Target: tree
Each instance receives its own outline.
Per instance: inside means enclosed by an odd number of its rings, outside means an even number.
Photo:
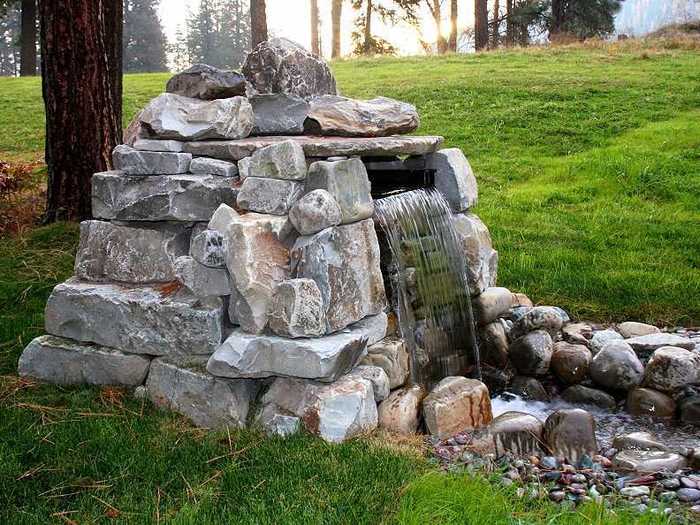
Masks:
[[[0,1],[0,76],[15,76],[19,74],[20,54],[20,50],[17,43],[19,37],[21,12],[17,5],[12,5],[4,4]]]
[[[396,48],[388,41],[372,34],[372,19],[376,13],[383,21],[395,24],[402,20],[414,25],[418,25],[418,18],[416,14],[417,7],[421,0],[395,0],[390,3],[386,3],[381,0],[352,0],[351,5],[356,10],[361,12],[355,21],[355,30],[352,34],[354,45],[353,53],[359,55],[392,54],[396,53]]]
[[[36,44],[37,38],[37,25],[36,0],[21,0],[21,30],[20,41],[21,45],[20,64],[20,76],[34,76],[37,72],[37,48]]]
[[[615,31],[614,16],[620,10],[623,0],[549,0],[549,30],[550,40],[555,40],[565,35],[581,40],[588,38],[600,36],[607,36]]]
[[[48,167],[48,185],[45,221],[88,219],[91,215],[91,178],[93,173],[111,168],[111,153],[114,147],[121,142],[121,70],[122,0],[64,0],[59,3],[52,0],[40,0],[38,7],[40,26],[42,85],[46,116],[46,139],[45,156]]]
[[[515,27],[513,17],[513,11],[514,13],[513,4],[513,0],[506,0],[506,34],[505,41],[507,46],[510,47],[514,45],[515,39]]]
[[[478,51],[484,49],[488,46],[488,9],[487,0],[474,0],[475,10],[474,36],[475,38],[475,50]]]
[[[250,0],[251,37],[252,48],[261,42],[268,40],[268,35],[265,0]]]
[[[442,16],[442,0],[425,0],[427,6],[433,18],[434,23],[436,27],[437,41],[437,49],[439,54],[444,54],[448,48],[447,42],[441,30]]]
[[[495,50],[499,45],[499,36],[501,19],[500,18],[500,4],[499,0],[493,0],[493,15],[491,23],[491,40],[490,47]]]
[[[332,0],[332,11],[331,15],[332,23],[332,51],[331,55],[333,59],[341,57],[341,32],[342,12],[343,0]]]
[[[123,49],[123,69],[127,72],[152,72],[167,71],[167,63],[166,52],[167,42],[157,12],[157,6],[160,0],[124,0],[124,26]]]
[[[450,31],[448,43],[448,49],[453,52],[457,52],[458,28],[457,29],[458,21],[458,0],[451,0],[450,19]]]
[[[318,0],[310,0],[310,17],[311,49],[312,53],[316,56],[321,56],[321,49],[319,31],[319,25],[320,23],[318,5]]]

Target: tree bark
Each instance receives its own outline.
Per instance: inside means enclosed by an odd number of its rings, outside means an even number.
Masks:
[[[475,43],[475,47],[476,51],[484,49],[488,46],[488,9],[487,0],[475,0],[475,23],[474,27]]]
[[[563,0],[552,0],[551,4],[552,6],[552,14],[549,31],[550,33],[550,40],[557,35],[561,33],[564,24],[565,14],[565,8]]]
[[[369,55],[371,51],[371,23],[373,7],[373,0],[366,0],[366,6],[365,23],[364,32],[363,55]]]
[[[514,28],[514,22],[512,18],[513,14],[513,0],[506,0],[506,45],[510,47],[514,46],[515,39]]]
[[[319,19],[318,0],[310,0],[310,4],[311,46],[312,53],[316,56],[321,56],[320,42],[319,35]]]
[[[45,157],[48,169],[47,207],[44,222],[52,222],[58,220],[83,220],[91,217],[91,180],[93,173],[111,169],[111,153],[114,147],[121,142],[121,52],[122,0],[63,0],[60,4],[54,0],[39,0],[39,11],[41,50],[42,87],[46,117],[46,134]]]
[[[36,0],[22,0],[21,7],[21,34],[20,38],[21,44],[20,69],[20,76],[34,76],[37,72],[37,56],[36,41],[37,37],[36,20]]]
[[[260,43],[268,39],[268,35],[265,0],[251,0],[250,5],[251,27],[251,44],[253,48],[255,47]]]
[[[458,0],[451,0],[450,21],[450,32],[448,44],[448,49],[453,52],[457,52],[458,28]]]
[[[443,35],[441,29],[442,14],[441,7],[441,0],[427,0],[428,7],[433,18],[436,29],[436,42],[438,54],[444,54],[448,47],[447,41]]]
[[[499,42],[500,15],[500,0],[493,0],[493,16],[491,24],[491,41],[490,45],[492,49],[497,49]]]
[[[342,12],[342,8],[343,0],[333,0],[332,7],[332,52],[331,56],[335,59],[341,57],[341,34]]]

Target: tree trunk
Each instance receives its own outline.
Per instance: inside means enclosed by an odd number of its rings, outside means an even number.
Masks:
[[[44,220],[49,223],[58,220],[83,220],[91,217],[91,174],[111,169],[111,153],[114,147],[121,142],[121,50],[122,0],[63,0],[60,4],[52,0],[39,0],[39,10],[41,50],[42,87],[46,116],[46,134],[45,157],[48,168],[47,208]]]
[[[373,7],[373,0],[366,0],[366,6],[365,23],[364,32],[363,55],[369,55],[371,51],[371,23]]]
[[[437,41],[437,49],[439,54],[444,54],[447,49],[447,42],[442,32],[441,27],[442,17],[441,4],[441,0],[432,0],[432,5],[430,8],[434,21],[436,27]]]
[[[21,37],[20,76],[32,76],[36,75],[37,64],[36,39],[37,35],[36,24],[36,0],[22,0],[21,7]]]
[[[475,45],[475,50],[478,51],[484,49],[488,46],[488,9],[487,0],[475,0],[475,21],[474,25]]]
[[[513,0],[506,0],[506,44],[508,47],[512,47],[515,41],[515,37],[514,30],[515,32],[514,22],[512,18],[513,14]]]
[[[450,21],[450,32],[448,45],[448,49],[453,52],[457,52],[458,28],[458,0],[451,0]]]
[[[552,0],[551,4],[552,6],[552,14],[549,31],[550,33],[550,40],[557,35],[561,33],[564,25],[565,11],[564,0]]]
[[[251,0],[250,5],[251,27],[251,44],[254,49],[260,42],[266,41],[268,37],[265,0]]]
[[[343,0],[333,0],[332,7],[332,58],[336,59],[341,56],[341,34],[342,8]]]
[[[310,9],[311,41],[311,49],[312,53],[316,56],[321,56],[320,42],[319,37],[319,21],[318,0],[310,0]]]
[[[500,15],[500,0],[493,0],[493,16],[491,24],[491,41],[490,45],[492,49],[496,49],[499,44]]]

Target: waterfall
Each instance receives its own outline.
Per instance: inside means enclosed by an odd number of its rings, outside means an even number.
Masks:
[[[449,205],[441,194],[433,189],[420,189],[375,200],[375,221],[380,225],[383,243],[388,246],[391,257],[389,264],[390,286],[402,336],[407,343],[411,357],[411,382],[429,387],[446,376],[470,374],[480,378],[479,356],[467,279],[465,256],[459,244]]]

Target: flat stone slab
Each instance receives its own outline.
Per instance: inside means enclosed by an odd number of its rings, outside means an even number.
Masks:
[[[55,384],[70,385],[80,384],[137,386],[143,383],[149,370],[150,359],[143,356],[125,354],[114,349],[101,346],[84,344],[73,340],[47,335],[43,335],[32,340],[23,352],[19,360],[18,371],[20,376],[27,376]]]
[[[341,332],[321,338],[306,338],[290,339],[276,336],[248,334],[237,328],[209,359],[207,370],[215,376],[235,378],[259,378],[279,376],[315,379],[324,382],[331,382],[352,369],[363,355],[367,345],[376,343],[385,336],[387,327],[387,315],[383,313],[366,318]]]
[[[218,347],[222,339],[223,305],[219,298],[203,300],[182,291],[173,293],[164,287],[128,287],[110,283],[104,284],[89,283],[71,279],[55,287],[48,300],[45,313],[45,330],[52,335],[99,344],[127,352],[157,356],[209,355]]]
[[[356,156],[423,155],[437,151],[444,139],[439,136],[395,136],[370,138],[302,136],[271,136],[267,137],[249,137],[244,139],[227,141],[203,141],[189,142],[184,145],[183,151],[199,156],[204,156],[236,161],[249,156],[257,150],[270,145],[288,140],[293,140],[301,145],[307,157]]]

